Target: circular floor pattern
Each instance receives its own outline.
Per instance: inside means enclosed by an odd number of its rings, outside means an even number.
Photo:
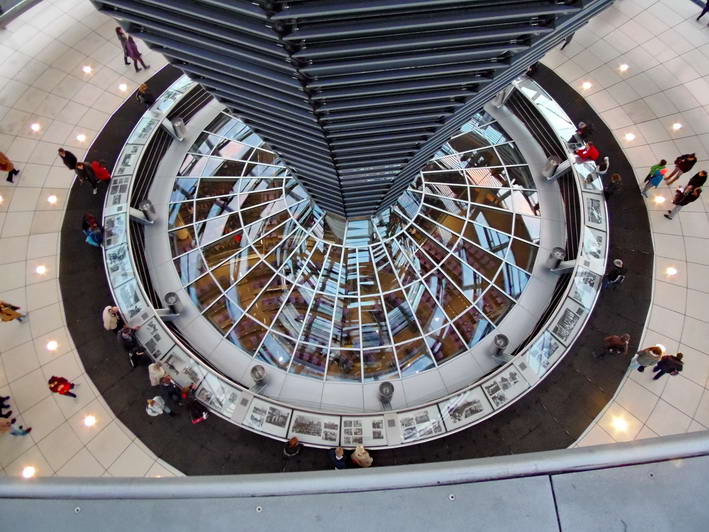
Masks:
[[[481,111],[445,144],[393,206],[366,220],[345,220],[329,215],[314,203],[273,152],[263,148],[263,141],[238,119],[222,111],[189,148],[176,178],[169,206],[169,235],[172,254],[182,285],[205,318],[229,341],[258,360],[295,374],[326,380],[360,382],[405,377],[433,368],[469,350],[498,325],[513,306],[529,280],[538,249],[540,227],[538,197],[529,169],[514,142],[491,116]]]

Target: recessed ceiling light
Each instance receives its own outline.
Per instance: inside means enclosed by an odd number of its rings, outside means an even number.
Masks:
[[[86,135],[82,133],[77,135],[76,140],[79,142],[84,142],[86,139]]]
[[[4,198],[0,195],[0,204],[3,202]]]
[[[654,196],[654,202],[657,204],[661,204],[665,202],[666,200],[666,198],[658,195],[659,196]]]
[[[622,432],[626,432],[629,427],[629,423],[625,418],[621,417],[614,417],[611,422],[611,426],[616,430]]]
[[[128,87],[126,83],[120,83],[118,86],[119,90],[123,92],[126,92],[128,89]]]
[[[660,348],[660,350],[664,353],[666,351],[666,347],[662,344],[656,344],[656,346]]]
[[[56,195],[49,195],[47,199],[48,202],[53,205],[57,203],[58,199]]]
[[[629,141],[633,141],[636,137],[635,133],[629,132],[624,135],[625,140],[631,142]]]
[[[47,350],[52,351],[54,351],[58,349],[58,342],[54,340],[50,340],[46,345]]]
[[[619,64],[619,68],[620,72],[625,72],[629,69],[629,65],[624,63],[620,65]]]
[[[87,415],[86,417],[85,415],[83,422],[86,427],[91,427],[95,425],[96,423],[96,417],[92,415]]]
[[[592,83],[588,81],[586,81],[581,84],[582,89],[587,90],[591,88],[592,87]]]
[[[27,466],[23,468],[22,472],[22,476],[25,478],[31,478],[35,476],[36,472],[36,468],[33,466]]]
[[[681,123],[677,122],[672,124],[672,128],[675,132],[676,131],[680,130],[683,126]]]
[[[93,69],[90,65],[86,65],[82,67],[82,71],[86,74],[88,74],[92,73]]]
[[[677,268],[670,266],[665,271],[668,276],[673,276],[677,274],[678,272]]]
[[[41,129],[41,125],[38,123],[32,123],[30,127],[33,132],[39,132]]]
[[[47,267],[44,265],[40,265],[36,267],[35,272],[40,275],[43,275],[47,273]]]

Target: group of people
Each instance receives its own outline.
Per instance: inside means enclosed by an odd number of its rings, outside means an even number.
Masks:
[[[691,171],[697,162],[696,153],[688,153],[678,156],[675,160],[673,169],[668,175],[667,162],[664,158],[651,167],[645,179],[645,184],[641,192],[646,199],[647,193],[653,188],[657,188],[664,180],[668,186],[672,186],[683,174]],[[693,175],[684,187],[679,187],[675,192],[672,203],[674,208],[668,210],[664,217],[671,220],[680,212],[682,208],[699,199],[702,193],[702,188],[707,179],[707,170],[701,170]]]
[[[32,429],[31,427],[25,428],[21,425],[18,425],[16,417],[10,417],[14,414],[9,404],[10,396],[0,396],[0,433],[9,433],[14,436],[25,436],[30,433]],[[7,413],[2,411],[7,410]]]
[[[638,372],[644,372],[646,367],[652,367],[655,374],[652,380],[657,380],[667,373],[673,376],[678,375],[683,369],[683,353],[679,352],[674,355],[665,355],[662,348],[657,345],[639,350],[633,357],[631,361],[631,367],[635,367]],[[620,335],[610,335],[603,339],[604,349],[600,353],[596,354],[596,358],[602,358],[607,355],[620,356],[627,355],[631,337],[628,333]]]
[[[71,170],[75,171],[76,175],[79,180],[80,184],[89,183],[92,188],[92,194],[97,194],[99,181],[110,181],[111,175],[109,171],[101,161],[79,161],[77,157],[71,152],[63,148],[58,148],[58,154],[65,166]]]

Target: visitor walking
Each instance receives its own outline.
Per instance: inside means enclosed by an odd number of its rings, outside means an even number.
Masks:
[[[105,330],[109,331],[116,332],[123,328],[124,324],[124,321],[120,312],[120,310],[117,306],[109,305],[104,308],[102,314],[102,319],[103,325]]]
[[[26,318],[27,314],[19,313],[20,307],[4,301],[0,300],[0,321],[5,322],[9,322],[15,320],[19,322],[23,322],[24,318]]]
[[[622,183],[622,178],[619,173],[615,173],[611,175],[609,183],[604,187],[604,196],[607,201],[613,194],[622,191],[623,186]]]
[[[686,193],[691,189],[698,188],[702,187],[705,183],[707,179],[707,171],[701,170],[693,176],[690,179],[688,183],[684,189]]]
[[[138,62],[142,65],[144,69],[150,68],[150,65],[146,65],[143,59],[142,60],[142,55],[139,51],[137,45],[134,40],[132,36],[128,35],[125,49],[128,55],[133,61],[134,67],[136,72],[142,71],[138,66]]]
[[[611,268],[604,277],[602,287],[604,290],[610,286],[616,288],[624,282],[627,271],[622,260],[620,259],[615,259]]]
[[[147,400],[146,412],[149,416],[156,417],[165,413],[172,417],[176,415],[165,403],[164,399],[160,396],[156,396],[151,399]]]
[[[145,350],[142,346],[135,346],[129,351],[128,355],[130,364],[132,368],[139,366],[149,366],[152,362],[150,358],[147,354]]]
[[[14,183],[14,177],[20,173],[20,170],[15,168],[13,163],[4,153],[0,152],[0,170],[8,172],[7,176],[6,181],[10,183]]]
[[[653,378],[653,380],[657,380],[667,373],[674,376],[678,375],[683,369],[683,353],[678,353],[673,356],[667,355],[663,356],[653,369],[656,374]]]
[[[16,417],[10,420],[6,419],[0,419],[0,433],[9,433],[14,436],[27,436],[32,430],[31,426],[25,429],[22,425],[16,426]]]
[[[166,375],[166,373],[161,363],[159,362],[152,362],[148,367],[148,371],[149,381],[151,386],[158,386],[160,383],[160,379]]]
[[[668,186],[673,184],[682,174],[691,170],[697,161],[696,155],[694,152],[689,154],[684,154],[676,158],[674,162],[675,163],[675,167],[671,173],[665,176],[666,181]]]
[[[328,451],[328,455],[330,459],[331,463],[335,469],[346,469],[348,466],[344,450],[341,446]]]
[[[285,446],[283,449],[283,456],[287,458],[291,458],[297,456],[301,451],[303,446],[299,441],[297,437],[292,437],[287,441]]]
[[[641,190],[641,194],[647,199],[647,192],[652,188],[657,188],[663,179],[663,175],[668,171],[663,163],[667,164],[662,160],[659,165],[655,165],[650,169],[650,173],[646,176],[644,188]]]
[[[593,142],[588,141],[585,147],[575,151],[576,155],[580,158],[581,162],[590,161],[595,161],[599,158],[600,154]]]
[[[365,468],[369,467],[373,464],[373,459],[363,445],[357,445],[351,456],[351,459],[354,464],[360,467]]]
[[[139,343],[135,335],[135,329],[129,326],[125,325],[120,330],[118,334],[118,339],[122,346],[128,351],[139,345]]]
[[[671,221],[674,216],[680,212],[682,208],[698,199],[702,192],[702,188],[694,188],[687,192],[678,191],[673,200],[674,207],[663,216]]]
[[[68,151],[63,148],[58,148],[58,154],[64,164],[67,168],[71,170],[75,170],[78,160],[76,156],[73,153]]]
[[[78,177],[81,185],[88,181],[92,188],[92,192],[94,195],[97,194],[97,187],[98,183],[97,178],[93,170],[89,164],[85,162],[77,162],[75,169],[77,177]]]
[[[10,397],[11,396],[3,396],[5,397],[0,397],[0,418],[9,418],[12,414],[13,413],[9,404],[5,404],[9,401]],[[6,410],[7,408],[8,412],[2,414],[2,410]]]
[[[64,395],[72,397],[77,398],[76,394],[71,391],[76,388],[76,384],[72,383],[67,379],[63,377],[52,376],[48,381],[48,386],[51,391],[60,395]]]
[[[155,102],[155,97],[149,87],[146,83],[142,83],[138,88],[136,93],[136,97],[138,101],[146,106],[146,108],[150,108]]]
[[[709,1],[707,1],[704,7],[699,15],[696,19],[698,22],[708,11],[709,13]]]
[[[98,181],[108,181],[111,179],[111,175],[109,171],[105,166],[105,163],[102,161],[92,161],[90,166],[94,173]]]
[[[182,390],[169,375],[165,375],[160,379],[159,390],[159,394],[165,401],[167,403],[171,401],[178,406],[183,406],[182,397]]]
[[[630,335],[626,333],[622,335],[612,335],[604,338],[604,348],[602,352],[594,357],[599,359],[604,357],[609,354],[614,355],[625,355],[629,349]]]
[[[658,363],[662,357],[662,349],[658,346],[652,346],[637,352],[634,358],[635,365],[637,363],[637,372],[644,372],[646,366],[650,366],[651,367]]]
[[[85,213],[82,219],[82,231],[86,238],[86,242],[92,246],[99,247],[102,245],[104,237],[104,232],[103,227],[101,227],[95,217],[90,213]]]
[[[124,65],[130,65],[128,49],[127,48],[127,37],[122,28],[116,26],[115,31],[123,52],[124,58]]]

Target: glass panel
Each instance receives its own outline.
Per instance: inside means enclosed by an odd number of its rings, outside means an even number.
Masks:
[[[198,187],[199,180],[193,178],[183,179],[175,179],[175,184],[170,198],[170,202],[179,202],[189,200],[194,198]]]
[[[393,348],[381,348],[374,350],[366,350],[362,352],[364,375],[364,382],[371,381],[394,378],[398,376],[397,367]]]
[[[282,309],[276,320],[272,323],[272,328],[277,331],[285,334],[295,339],[299,336],[305,320],[307,311],[313,298],[312,292],[301,287],[297,286],[292,292],[288,294]],[[324,316],[324,320],[317,320],[315,326],[321,334],[329,336],[330,322],[324,323],[332,317],[325,312],[324,313],[322,308],[317,308],[321,316]],[[304,333],[303,341],[311,341],[309,335],[314,325],[309,325],[308,333]],[[281,298],[286,298],[286,294],[282,293]],[[325,341],[317,342],[313,341],[312,343],[325,343]]]
[[[361,299],[361,316],[362,326],[361,324],[362,344],[363,348],[374,347],[391,344],[391,340],[386,325],[385,317],[380,298],[378,296],[374,297]]]
[[[535,187],[531,172],[527,166],[516,166],[512,167],[507,167],[506,172],[509,186],[515,186],[527,189],[534,189]]]
[[[230,330],[234,323],[234,318],[240,316],[241,312],[232,305],[225,297],[221,297],[218,301],[207,310],[204,315],[214,326],[224,334],[225,334]]]
[[[303,344],[299,344],[296,349],[291,365],[290,372],[291,373],[315,377],[320,377],[324,376],[325,370],[325,366],[327,359],[327,347],[322,348]]]
[[[209,155],[217,144],[222,141],[219,137],[205,133],[201,133],[197,138],[193,144],[188,151],[194,153],[205,155]]]
[[[174,261],[181,283],[184,286],[189,284],[201,275],[206,272],[207,268],[202,259],[201,253],[197,250],[175,259]]]
[[[439,364],[466,351],[466,347],[460,339],[455,329],[452,325],[447,325],[439,331],[431,335],[426,337],[426,341],[434,358]]]
[[[337,307],[333,298],[326,296],[319,296],[313,302],[305,322],[302,332],[301,340],[308,343],[321,345],[327,347],[330,342],[330,336],[333,318],[333,313],[336,313],[335,322],[342,323],[342,311],[339,305]]]
[[[506,260],[532,273],[538,250],[538,247],[523,241],[515,239],[512,240]]]
[[[541,219],[527,216],[516,216],[516,226],[514,235],[525,240],[527,240],[535,244],[539,244],[540,240],[541,226]]]
[[[513,298],[517,299],[521,294],[529,280],[530,275],[522,270],[509,264],[505,263],[496,280],[496,285]]]
[[[494,328],[487,319],[486,320],[477,309],[472,308],[454,322],[458,331],[467,344],[468,348],[472,347],[488,334],[494,330]]]
[[[506,296],[498,289],[494,286],[491,286],[477,303],[477,307],[483,310],[484,314],[495,324],[499,324],[504,317],[514,304],[512,300]]]
[[[431,368],[435,365],[430,355],[426,344],[424,340],[420,338],[411,342],[396,346],[396,353],[402,377],[412,375]]]
[[[359,351],[335,350],[331,350],[328,363],[327,380],[354,381],[361,381],[361,355]]]
[[[212,270],[212,274],[224,291],[230,287],[238,280],[242,278],[247,272],[259,262],[259,257],[248,248],[241,251],[224,262],[224,263]]]
[[[408,300],[415,313],[421,328],[424,334],[440,328],[446,321],[445,315],[433,298],[421,282],[417,282],[407,289]]]
[[[292,353],[295,347],[295,342],[291,339],[285,337],[274,333],[269,333],[264,339],[262,344],[256,356],[257,359],[268,363],[278,367],[283,370],[287,369],[290,362]]]
[[[183,254],[195,248],[196,244],[195,235],[193,226],[188,226],[172,231],[168,234],[170,242],[171,250],[173,257]]]
[[[177,173],[178,176],[200,176],[206,167],[208,161],[207,157],[187,154]]]
[[[251,319],[247,316],[243,316],[241,320],[237,324],[228,335],[228,339],[234,344],[239,347],[247,353],[253,355],[266,333],[266,329]]]
[[[480,274],[466,263],[464,258],[459,259],[454,255],[448,258],[441,266],[443,270],[456,284],[462,291],[465,296],[472,302],[476,301],[490,284]],[[467,255],[467,251],[463,250],[463,257]]]
[[[402,291],[397,291],[386,294],[383,296],[388,319],[394,343],[404,342],[421,335],[420,331],[416,323],[414,315],[412,310]]]
[[[232,301],[237,304],[243,309],[246,309],[254,300],[261,291],[266,287],[274,273],[265,263],[260,263],[253,268],[226,293]]]
[[[242,247],[247,247],[246,243],[241,241],[243,240],[241,232],[228,235],[212,243],[202,247],[203,254],[208,265],[211,268],[222,262],[236,253],[241,251]],[[210,224],[213,222],[207,222]]]
[[[208,306],[218,297],[222,295],[222,292],[209,274],[203,276],[186,288],[187,293],[200,311]]]
[[[194,220],[193,215],[193,208],[194,206],[192,202],[186,202],[184,203],[172,204],[169,209],[168,228],[170,230],[187,225],[192,224]]]

